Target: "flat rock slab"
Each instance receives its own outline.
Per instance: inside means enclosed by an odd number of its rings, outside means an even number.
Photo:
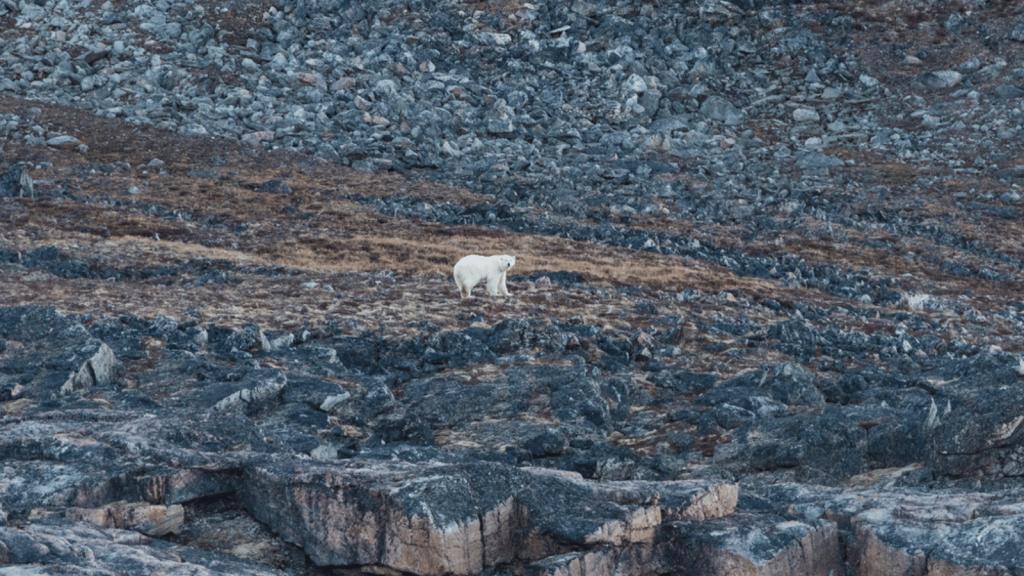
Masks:
[[[19,527],[0,527],[0,572],[7,574],[127,574],[131,575],[158,574],[177,576],[204,574],[230,576],[281,576],[282,572],[236,559],[180,547],[130,531],[102,528],[86,522],[60,519]]]
[[[848,558],[854,574],[990,574],[1013,573],[1024,568],[1024,492],[960,493],[945,491],[898,490],[880,491],[843,491],[825,488],[812,488],[793,484],[774,487],[770,498],[789,498],[786,511],[803,517],[808,523],[829,519],[853,535],[847,544]]]

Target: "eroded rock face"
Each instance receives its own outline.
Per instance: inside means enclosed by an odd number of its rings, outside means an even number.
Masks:
[[[1020,494],[1011,495],[1009,507],[1001,502],[1005,497],[985,495],[938,495],[914,493],[894,498],[896,506],[868,509],[852,517],[851,522],[855,537],[854,553],[851,562],[856,574],[871,574],[916,572],[925,574],[966,573],[996,573],[1024,563],[1024,520],[1019,502]]]
[[[411,464],[354,460],[342,466],[306,465],[268,461],[248,469],[239,494],[242,505],[286,539],[302,546],[316,563],[323,565],[379,565],[416,574],[472,574],[512,561],[529,562],[577,547],[605,546],[615,548],[637,544],[652,545],[663,522],[663,515],[709,519],[729,515],[736,504],[736,486],[705,483],[597,483],[584,481],[577,475],[539,469],[519,469],[496,463],[459,464]]]
[[[586,576],[590,574],[621,574],[627,576],[638,576],[651,573],[664,567],[661,557],[651,544],[634,544],[623,547],[604,547],[584,552],[573,552],[554,556],[529,564],[525,568],[524,573],[533,576]]]
[[[844,541],[844,556],[853,574],[861,575],[888,574],[963,574],[1012,572],[1024,559],[1021,525],[1024,520],[1021,491],[982,493],[896,489],[883,492],[842,491],[834,489],[811,488],[792,484],[773,487],[762,494],[769,500],[786,501],[786,512],[806,522],[826,522],[837,527]]]
[[[99,508],[68,508],[64,515],[69,519],[82,520],[106,528],[129,529],[150,536],[158,537],[181,531],[184,512],[181,505],[175,504],[168,506],[150,504],[142,502],[133,503],[116,502]]]
[[[730,519],[701,523],[673,523],[671,534],[673,565],[694,567],[696,573],[717,575],[738,574],[764,575],[807,574],[825,576],[841,569],[843,555],[836,524],[826,520],[803,522],[772,516],[743,514]]]

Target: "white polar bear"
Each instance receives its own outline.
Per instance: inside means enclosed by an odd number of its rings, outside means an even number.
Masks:
[[[488,293],[493,296],[503,295],[510,296],[506,284],[506,273],[515,263],[515,257],[507,255],[484,256],[476,255],[470,255],[461,259],[454,267],[454,279],[460,290],[462,298],[472,298],[471,293],[472,289],[483,280],[486,280]]]

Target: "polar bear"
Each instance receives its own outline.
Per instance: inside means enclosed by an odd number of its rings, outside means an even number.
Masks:
[[[460,290],[462,298],[472,298],[471,291],[481,281],[486,280],[488,293],[493,296],[510,296],[506,284],[506,272],[515,265],[515,256],[499,255],[490,256],[470,255],[461,259],[454,267],[454,279]]]

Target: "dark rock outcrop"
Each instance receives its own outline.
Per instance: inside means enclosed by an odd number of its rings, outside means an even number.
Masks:
[[[35,199],[35,191],[29,167],[19,163],[15,165],[0,175],[0,196],[13,197],[27,197]]]

